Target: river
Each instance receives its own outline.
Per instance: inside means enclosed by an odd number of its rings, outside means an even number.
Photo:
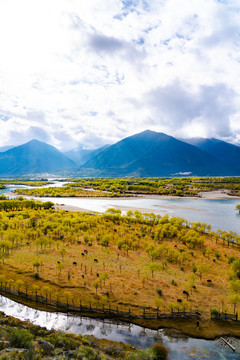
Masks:
[[[236,205],[240,203],[240,199],[228,199],[224,200],[216,199],[190,198],[171,198],[137,197],[120,199],[122,198],[80,198],[44,197],[42,198],[33,198],[44,201],[51,201],[58,205],[62,205],[73,206],[74,208],[85,209],[88,211],[104,212],[109,208],[120,208],[125,214],[127,210],[138,210],[144,212],[153,212],[157,214],[163,215],[168,213],[171,216],[178,216],[186,219],[192,222],[203,222],[211,225],[213,230],[217,231],[219,228],[226,231],[230,230],[240,234],[240,216],[235,209]]]
[[[177,336],[175,337],[167,335],[167,331],[161,330],[157,331],[146,329],[136,325],[112,322],[87,318],[74,315],[53,312],[39,311],[13,301],[1,295],[0,300],[0,311],[3,311],[6,315],[10,315],[21,320],[28,320],[34,324],[42,326],[48,329],[54,329],[78,334],[89,335],[93,335],[98,338],[103,338],[132,345],[139,348],[145,348],[149,347],[156,342],[161,342],[169,349],[169,360],[190,360],[194,359],[215,360],[235,360],[240,358],[240,344],[238,343],[239,348],[236,353],[232,352],[229,348],[223,345],[220,340],[210,341],[199,339],[190,338],[186,336]]]
[[[157,341],[162,341],[165,346],[169,349],[169,360],[188,360],[193,359],[230,360],[240,359],[240,349],[235,354],[227,347],[222,345],[219,340],[211,341],[186,337],[175,337],[169,336],[163,330],[155,331],[147,329],[134,325],[121,324],[59,313],[54,313],[39,311],[17,303],[5,297],[1,297],[0,302],[0,310],[7,314],[23,320],[28,320],[37,325],[80,334],[91,334],[99,338],[104,338],[133,345],[137,347],[145,348],[150,346]],[[62,204],[92,211],[103,212],[109,208],[120,208],[125,212],[129,209],[137,209],[144,212],[154,212],[163,215],[167,213],[171,216],[179,216],[187,219],[191,221],[199,221],[211,224],[214,230],[220,228],[224,230],[231,230],[239,233],[240,225],[240,216],[236,214],[235,208],[240,202],[238,199],[216,200],[185,198],[168,199],[158,198],[146,198],[142,197],[138,198],[121,199],[81,198],[53,198],[41,198],[42,201],[51,201],[58,205]],[[9,191],[13,190],[16,186],[0,192],[7,195]],[[239,340],[236,345],[240,347]]]

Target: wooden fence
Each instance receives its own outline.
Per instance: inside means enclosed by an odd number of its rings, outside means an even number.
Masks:
[[[221,312],[217,313],[213,312],[215,313],[211,313],[211,319],[214,320],[225,320],[223,321],[229,320],[236,321],[240,321],[240,319],[238,317],[238,313],[233,314],[225,313],[227,312],[219,313]]]
[[[137,314],[133,312],[130,308],[126,311],[120,310],[118,307],[114,308],[110,306],[107,307],[103,305],[98,307],[90,305],[82,304],[81,300],[77,301],[65,302],[55,300],[35,294],[29,294],[6,287],[2,287],[0,290],[0,295],[12,295],[17,298],[35,302],[43,304],[47,306],[56,312],[60,311],[67,312],[82,313],[114,318],[137,319],[165,319],[194,318],[198,318],[202,315],[197,311],[173,311],[166,313],[161,312],[157,309],[142,308]]]

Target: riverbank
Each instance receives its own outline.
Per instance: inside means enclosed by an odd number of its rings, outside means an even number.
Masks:
[[[240,323],[236,321],[211,320],[208,313],[201,313],[201,318],[199,318],[199,326],[197,326],[197,318],[176,318],[146,319],[128,318],[115,315],[114,317],[108,316],[106,314],[96,313],[88,311],[73,311],[75,312],[68,311],[63,306],[55,307],[39,302],[34,301],[1,291],[0,293],[15,302],[36,310],[52,313],[63,313],[71,315],[72,314],[82,317],[86,317],[94,319],[109,319],[113,322],[118,323],[132,324],[140,326],[146,329],[155,330],[165,329],[168,335],[175,336],[178,334],[178,336],[188,336],[199,339],[213,340],[222,336],[232,336],[240,339]]]

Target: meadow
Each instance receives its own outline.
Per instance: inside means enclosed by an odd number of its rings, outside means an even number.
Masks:
[[[117,307],[121,310],[129,310],[135,314],[142,314],[143,308],[157,309],[163,311],[197,309],[210,314],[210,309],[217,308],[221,311],[235,312],[240,304],[240,277],[239,236],[230,232],[212,232],[210,225],[199,223],[189,223],[186,219],[144,213],[128,211],[126,215],[122,216],[120,210],[110,209],[103,215],[96,215],[80,212],[69,212],[52,209],[53,204],[22,200],[14,201],[0,201],[0,257],[1,261],[0,272],[0,284],[21,291],[63,301],[79,303],[95,306],[106,306]]]

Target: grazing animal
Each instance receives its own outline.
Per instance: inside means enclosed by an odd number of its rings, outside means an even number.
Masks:
[[[174,244],[174,248],[177,248],[179,246],[175,245]]]
[[[82,278],[84,278],[84,275],[82,273]]]
[[[26,242],[26,245],[29,245],[29,242]]]
[[[182,299],[177,299],[178,304],[179,303],[182,303]]]
[[[84,250],[84,253],[87,254],[88,254],[88,250]]]
[[[96,259],[94,259],[94,262],[98,263],[98,260]]]
[[[208,279],[207,282],[208,283],[212,283],[212,280]]]
[[[60,261],[56,262],[59,264],[60,264]]]
[[[85,254],[83,253],[80,254],[83,256],[85,256]]]
[[[189,296],[189,293],[187,291],[183,290],[183,294],[187,294],[185,295]]]
[[[73,262],[73,265],[77,265],[77,262]]]
[[[99,276],[98,272],[97,274],[96,274],[98,278]]]
[[[195,284],[194,286],[192,286],[193,289],[197,289],[196,288]]]

